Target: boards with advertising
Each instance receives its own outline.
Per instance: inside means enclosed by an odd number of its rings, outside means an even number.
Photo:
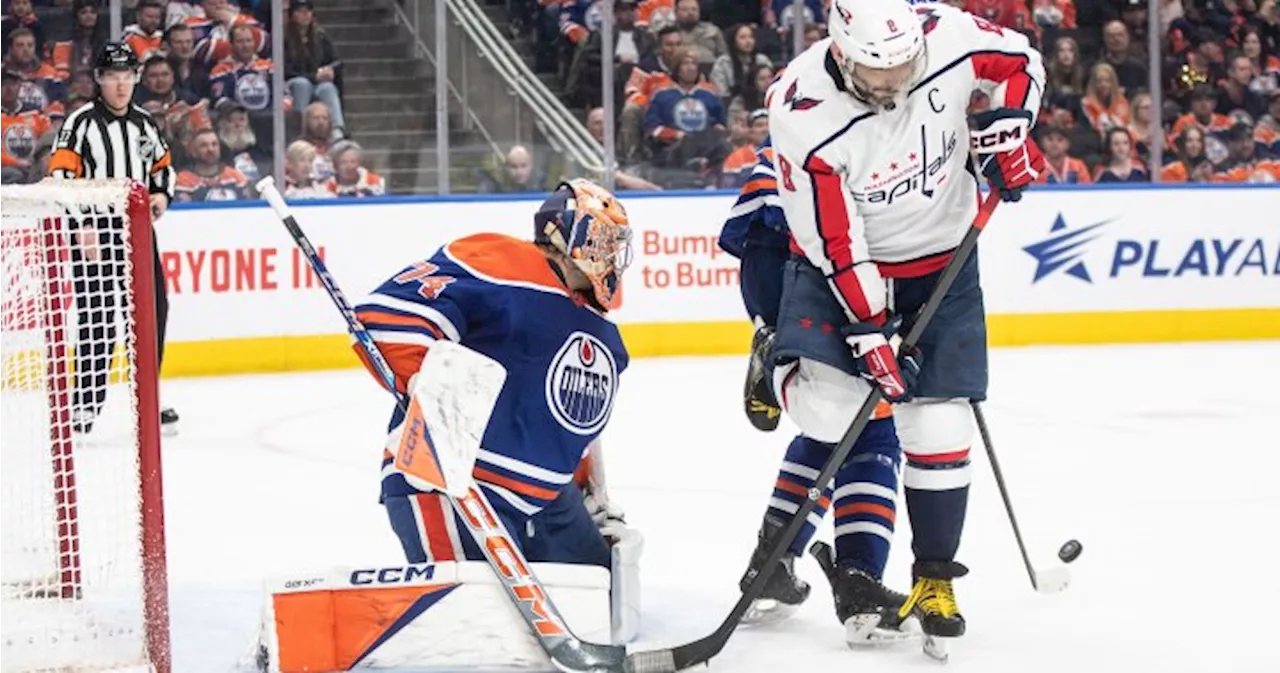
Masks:
[[[979,246],[992,345],[1280,337],[1280,188],[1242,188],[1041,190],[998,209]],[[279,222],[265,205],[238,204],[232,207],[175,207],[156,227],[171,305],[165,375],[230,373],[355,366],[340,320]],[[737,261],[716,245],[719,229],[734,199],[730,194],[624,196],[633,226],[635,261],[625,277],[619,306],[612,312],[635,356],[745,353],[750,337],[738,289]],[[345,291],[355,299],[395,272],[455,238],[487,230],[529,239],[538,198],[451,199],[299,202],[296,215]]]

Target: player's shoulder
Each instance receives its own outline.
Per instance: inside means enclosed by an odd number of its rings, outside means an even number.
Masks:
[[[768,96],[770,131],[774,148],[795,159],[821,146],[838,133],[855,118],[867,112],[855,98],[841,91],[827,65],[830,37],[819,42],[792,61],[770,88]]]
[[[915,4],[915,10],[920,18],[928,55],[928,69],[932,71],[944,67],[955,58],[967,53],[973,46],[973,36],[975,31],[979,30],[978,18],[963,10],[944,3]]]
[[[563,295],[567,294],[564,285],[552,270],[544,252],[531,242],[496,233],[480,233],[457,239],[442,248],[441,254],[478,280],[495,285],[522,287]]]
[[[97,107],[95,100],[84,103],[68,114],[64,119],[63,124],[63,128],[72,129],[80,120],[93,117]]]

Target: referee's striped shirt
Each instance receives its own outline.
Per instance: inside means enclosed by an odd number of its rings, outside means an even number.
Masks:
[[[133,104],[123,116],[117,116],[99,99],[82,106],[67,116],[57,138],[49,163],[49,174],[54,177],[73,179],[131,178],[145,184],[152,194],[166,194],[171,201],[174,193],[174,173],[171,153],[150,113]]]

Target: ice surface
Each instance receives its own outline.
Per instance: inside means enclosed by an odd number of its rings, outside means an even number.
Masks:
[[[975,446],[975,479],[960,560],[973,569],[956,587],[970,633],[951,647],[950,672],[1280,671],[1280,649],[1270,643],[1280,589],[1275,577],[1280,513],[1277,368],[1280,342],[1242,344],[1008,349],[993,352],[991,396],[985,410],[1034,561],[1050,568],[1062,541],[1075,537],[1085,545],[1065,594],[1043,597],[1030,589],[983,453]],[[392,403],[366,373],[350,372],[167,380],[162,397],[182,414],[181,435],[165,440],[164,457],[176,672],[226,672],[245,653],[256,632],[263,576],[340,566],[398,563],[401,553],[377,500],[382,432]],[[611,491],[648,539],[642,569],[644,607],[641,648],[700,638],[717,625],[737,597],[737,587],[791,427],[766,435],[751,429],[739,408],[745,357],[639,360],[623,377],[613,419],[605,436]],[[817,564],[806,558],[798,567],[815,591],[795,619],[767,630],[740,630],[711,665],[721,671],[877,671],[938,670],[913,646],[865,653],[847,650]],[[888,581],[901,590],[908,586],[910,532],[902,505]]]

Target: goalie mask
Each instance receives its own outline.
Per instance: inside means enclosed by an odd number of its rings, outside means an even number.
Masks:
[[[844,79],[845,88],[865,103],[888,107],[902,97],[923,74],[925,63],[925,39],[921,20],[914,7],[905,0],[878,0],[874,2],[851,0],[834,0],[830,12],[829,33],[832,39],[831,53]]]
[[[612,193],[587,180],[577,179],[560,184],[535,215],[535,242],[549,245],[567,256],[591,283],[594,297],[600,307],[608,308],[618,288],[619,278],[631,261],[631,231],[625,210]]]

